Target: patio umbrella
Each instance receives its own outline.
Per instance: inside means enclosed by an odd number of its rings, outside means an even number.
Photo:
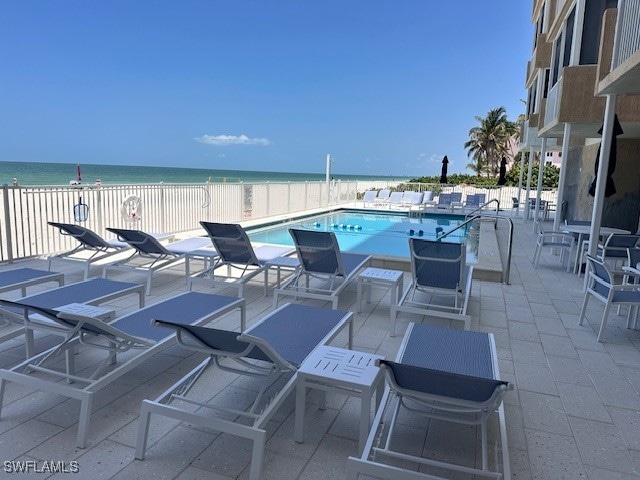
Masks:
[[[499,185],[505,185],[506,183],[506,169],[507,161],[505,157],[502,157],[501,164],[500,163],[499,177],[497,183]]]
[[[624,133],[618,119],[617,114],[614,117],[614,124],[613,126],[611,143],[608,168],[606,182],[605,197],[608,197],[616,193],[616,188],[612,176],[616,168],[617,148],[617,136]],[[595,166],[595,177],[590,187],[588,192],[591,196],[595,196],[595,192],[597,180],[597,174],[599,166],[600,150],[602,143],[601,143],[597,152]],[[603,133],[604,124],[598,131],[599,135]]]
[[[447,156],[445,155],[442,161],[442,167],[440,181],[441,184],[445,184],[448,183],[447,178],[447,170],[448,166],[447,165],[449,162]]]

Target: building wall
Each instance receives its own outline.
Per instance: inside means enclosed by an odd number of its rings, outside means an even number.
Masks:
[[[634,233],[638,230],[638,223],[640,215],[640,152],[640,140],[620,139],[617,145],[617,163],[613,178],[617,190],[616,194],[604,199],[602,225],[626,229]],[[594,199],[588,193],[589,188],[595,176],[595,162],[599,144],[570,148],[566,166],[565,188],[563,198],[568,202],[566,218],[577,220],[591,220]]]

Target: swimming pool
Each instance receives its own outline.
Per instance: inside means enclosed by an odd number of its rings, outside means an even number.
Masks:
[[[436,232],[447,232],[463,222],[465,216],[457,215],[436,214],[418,218],[414,218],[402,213],[374,213],[355,210],[343,210],[326,214],[306,217],[288,222],[247,230],[248,235],[253,242],[257,242],[287,245],[294,245],[288,230],[290,228],[325,231],[333,231],[336,235],[340,248],[345,251],[383,256],[409,257],[409,248],[408,239],[412,237],[430,239],[436,239]],[[466,228],[462,228],[447,237],[445,241],[463,243],[466,237]]]

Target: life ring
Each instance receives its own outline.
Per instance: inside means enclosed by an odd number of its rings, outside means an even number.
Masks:
[[[128,195],[123,201],[121,207],[121,215],[124,220],[132,223],[141,220],[142,214],[142,200],[139,196],[135,195]]]

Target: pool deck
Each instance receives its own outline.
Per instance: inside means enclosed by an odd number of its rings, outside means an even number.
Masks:
[[[640,478],[640,332],[624,328],[626,317],[612,313],[604,344],[595,340],[603,309],[599,302],[591,301],[584,326],[577,325],[583,297],[583,279],[566,272],[556,256],[544,251],[538,270],[531,265],[535,242],[531,223],[516,218],[510,285],[475,279],[469,307],[473,329],[494,333],[502,378],[515,383],[516,389],[506,395],[505,403],[513,479],[629,479]],[[154,417],[145,461],[133,459],[141,399],[155,397],[203,358],[200,354],[190,355],[173,346],[113,383],[95,403],[87,449],[76,448],[78,403],[58,396],[8,384],[0,424],[0,460],[77,461],[82,479],[221,479],[248,478],[250,451],[247,442],[203,428]],[[359,410],[358,400],[329,392],[325,411],[311,404],[307,407],[304,444],[294,442],[294,401],[290,397],[269,424],[263,479],[343,479],[348,455],[357,455]],[[372,303],[355,315],[354,349],[394,358],[403,336],[389,337],[389,290],[374,289]],[[461,437],[469,430],[454,428],[430,432],[425,448],[452,448],[457,456],[473,458],[476,449]],[[148,305],[186,290],[182,265],[155,274]],[[234,401],[253,386],[246,379],[220,373],[204,379],[203,388]],[[245,290],[249,326],[272,310],[272,298],[263,296],[259,278]],[[0,367],[14,366],[24,352],[22,337],[0,344]],[[421,424],[405,425],[407,443],[422,445],[426,436]],[[356,311],[356,282],[342,293],[338,308]],[[136,310],[134,298],[110,303],[119,315]],[[24,266],[47,269],[45,260],[35,259],[0,266],[5,269]],[[230,314],[214,324],[222,328],[237,328],[237,318]],[[67,284],[82,279],[77,266],[65,271]],[[399,330],[420,317],[400,315]],[[120,274],[114,279],[143,282],[140,276]],[[19,477],[43,479],[54,475],[33,472]],[[38,337],[39,346],[52,343],[51,337]],[[345,346],[344,334],[333,345]],[[304,301],[310,305],[325,306],[322,302]],[[405,273],[405,286],[409,284],[409,275]]]

